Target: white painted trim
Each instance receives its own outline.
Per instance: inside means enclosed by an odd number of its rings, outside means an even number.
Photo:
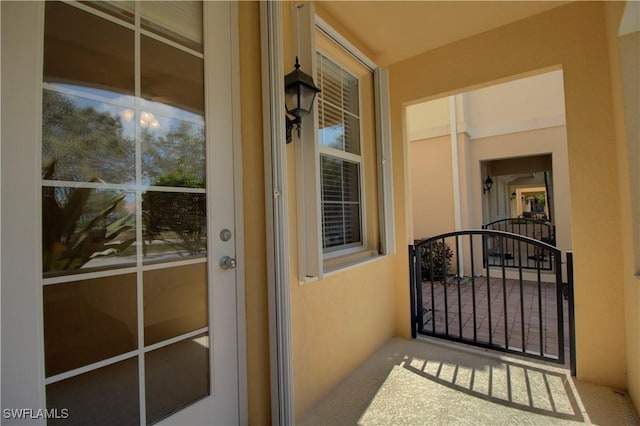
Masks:
[[[40,215],[41,201],[40,179],[41,161],[40,143],[41,137],[42,78],[44,35],[44,2],[2,2],[2,88],[2,196],[5,201],[2,205],[2,300],[1,366],[2,374],[2,408],[45,409],[44,364],[43,347],[42,282],[41,219]],[[17,420],[3,419],[3,424],[17,424]],[[44,424],[44,419],[33,419],[34,424]],[[24,309],[25,301],[29,303],[30,309]],[[10,323],[21,327],[8,327]]]
[[[566,125],[566,118],[564,114],[514,122],[505,123],[499,126],[489,127],[472,127],[463,121],[456,122],[457,134],[468,133],[471,139],[475,139],[496,136],[513,133],[530,131],[535,130]],[[408,136],[409,142],[416,142],[437,137],[448,136],[451,132],[451,125],[448,124],[413,130]]]
[[[488,127],[475,127],[467,126],[467,132],[470,136],[471,139],[477,139],[508,134],[542,129],[546,128],[557,127],[566,125],[566,118],[565,114],[558,114],[558,115],[543,117],[527,120],[508,122],[498,126]]]
[[[363,156],[340,150],[332,147],[326,146],[319,146],[319,153],[334,157],[338,159],[344,160],[361,165],[362,165],[363,161]]]
[[[389,102],[389,81],[387,69],[382,69],[343,36],[320,17],[316,15],[315,20],[317,28],[339,46],[373,73],[374,81],[374,93],[377,146],[379,206],[380,234],[383,255],[395,254],[395,225],[393,200],[394,200],[392,176],[392,163],[391,132]]]
[[[365,66],[374,73],[378,66],[376,63],[370,59],[355,46],[320,17],[316,15],[315,20],[316,26],[326,35],[342,48]]]
[[[329,277],[334,275],[366,265],[385,259],[387,257],[384,255],[374,254],[372,255],[340,266],[334,270],[327,270],[325,273],[325,277]]]
[[[239,15],[237,2],[232,2],[230,6],[231,28],[231,81],[232,99],[232,125],[234,172],[235,240],[235,257],[237,261],[236,276],[236,302],[237,315],[238,393],[239,425],[248,425],[248,389],[247,366],[247,330],[246,307],[246,281],[244,231],[243,174],[243,160],[241,123],[242,119],[241,113],[240,94],[241,84],[240,77],[240,46]]]
[[[626,1],[625,8],[621,21],[620,20],[618,35],[619,37],[640,31],[640,2],[636,0],[637,1]]]
[[[458,123],[456,97],[455,95],[449,97],[449,104],[450,124],[452,127],[450,135],[450,147],[452,171],[453,200],[454,208],[454,225],[456,231],[462,230],[462,197],[460,179],[460,170],[458,144],[459,146],[457,123]],[[457,242],[458,254],[457,258],[458,262],[457,266],[458,276],[464,277],[464,246],[461,242],[462,238],[457,236]]]
[[[45,379],[45,384],[48,385],[67,379],[75,377],[88,372],[96,370],[100,368],[115,364],[125,360],[138,357],[139,353],[138,348],[129,352],[123,353],[116,356],[93,363],[49,377]]]
[[[298,253],[298,279],[301,283],[323,278],[323,259],[321,205],[320,193],[321,189],[320,176],[320,148],[317,142],[318,128],[318,101],[316,97],[316,105],[313,109],[311,114],[302,118],[301,137],[294,136],[293,141],[296,159],[296,181]],[[317,75],[315,29],[314,21],[315,11],[313,2],[289,2],[291,18],[291,34],[298,34],[295,41],[297,54],[303,67],[308,74],[315,77]]]
[[[458,147],[457,115],[456,102],[456,96],[449,96],[449,105],[450,121],[452,128],[450,134],[451,157],[454,199],[454,222],[455,230],[462,230],[461,210],[460,173]]]
[[[286,150],[283,53],[283,42],[282,3],[273,1],[260,2],[262,67],[264,150],[265,170],[265,190],[267,237],[267,256],[268,278],[270,353],[272,424],[280,424],[291,425],[295,424],[295,415],[291,329],[289,248]]]
[[[396,251],[395,224],[393,180],[393,170],[390,113],[389,104],[389,78],[387,69],[376,68],[374,75],[374,82],[376,91],[375,102],[377,144],[378,154],[378,169],[380,215],[382,255],[394,255]]]
[[[2,148],[2,106],[0,101],[0,241],[2,241],[2,174]],[[2,8],[0,4],[0,46],[2,45],[2,12],[1,14]],[[2,289],[2,263],[0,260],[0,289]],[[2,307],[0,302],[0,331],[2,328]],[[0,83],[2,80],[2,60],[0,55]],[[2,383],[2,369],[0,365],[0,383]],[[2,244],[0,244],[0,259],[2,259]],[[0,385],[0,401],[2,401],[2,388]],[[0,53],[2,49],[0,47]],[[0,347],[1,349],[1,342]]]
[[[2,76],[3,106],[2,139],[4,139],[2,173],[2,195],[10,197],[11,203],[2,203],[2,213],[3,245],[8,244],[1,259],[3,265],[2,312],[4,323],[15,327],[5,327],[2,334],[3,408],[45,408],[45,384],[54,380],[50,377],[45,381],[44,366],[42,302],[41,193],[42,64],[44,37],[44,3],[40,2],[2,3],[3,17]],[[244,283],[234,279],[235,286],[224,285],[223,292],[236,291],[240,298],[224,312],[231,312],[234,321],[211,320],[215,327],[229,330],[222,333],[218,347],[222,347],[235,339],[239,340],[236,350],[246,341],[244,313]],[[238,97],[233,97],[233,91],[239,93],[239,83],[230,76],[240,67],[225,60],[214,62],[213,72],[221,75],[218,85],[223,87],[215,93],[225,92],[224,105],[217,105],[217,112],[226,112],[225,116],[239,118]],[[230,13],[234,20],[213,11],[217,23],[210,26],[217,32],[209,39],[218,40],[224,39],[216,52],[228,53],[229,43],[236,46],[236,51],[232,53],[232,60],[238,60],[238,39],[237,14]],[[224,217],[240,218],[238,225],[242,226],[241,203],[242,195],[236,193],[228,197],[229,214]],[[233,376],[234,384],[217,386],[217,395],[226,395],[235,400],[238,395],[232,390],[238,385],[246,393],[246,384],[235,383],[237,376]],[[239,370],[245,371],[246,359],[235,351],[230,355],[214,359],[215,365],[245,362]],[[232,412],[233,419],[219,420],[225,423],[247,422],[246,397],[244,397],[244,415],[241,409]],[[189,334],[144,349],[142,345],[131,354],[135,356],[182,339]],[[229,151],[228,172],[237,164],[241,163],[241,154]],[[223,119],[222,134],[238,124],[236,120]],[[142,270],[155,269],[157,265],[145,266],[140,263],[130,270],[141,275]],[[229,133],[238,147],[240,134],[236,126]],[[171,264],[202,263],[201,258]],[[241,176],[242,171],[233,169],[234,176]],[[84,280],[91,274],[77,274]],[[222,400],[222,406],[229,406],[229,400]],[[176,418],[184,419],[186,409]],[[209,260],[213,259],[213,250],[209,250]],[[65,377],[80,373],[65,372]],[[236,334],[236,324],[235,320],[241,321]],[[31,419],[41,425],[44,420]],[[226,81],[235,81],[231,88]],[[190,334],[203,332],[205,327]],[[225,372],[221,367],[214,370],[220,372]],[[24,309],[25,303],[29,303],[29,309]],[[141,413],[145,407],[141,401]],[[129,357],[130,353],[118,357]],[[242,265],[236,272],[242,272]]]
[[[411,132],[408,136],[409,142],[417,142],[425,139],[429,139],[437,137],[448,136],[451,132],[451,125],[441,125],[427,128],[423,128],[411,131]]]
[[[113,23],[132,30],[138,30],[141,35],[160,41],[177,49],[202,59],[204,54],[153,32],[140,27],[140,21],[141,13],[137,6],[135,6],[135,23],[132,24],[109,14],[87,5],[74,1],[63,0],[65,4],[72,6]]]

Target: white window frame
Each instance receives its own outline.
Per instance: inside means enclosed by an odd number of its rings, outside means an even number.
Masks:
[[[361,251],[367,247],[366,201],[366,197],[364,188],[366,183],[363,177],[366,169],[366,164],[364,160],[362,136],[363,133],[361,111],[362,105],[362,87],[361,78],[354,74],[344,65],[329,53],[323,49],[320,48],[316,51],[339,67],[343,72],[347,72],[358,81],[358,122],[359,130],[358,146],[360,154],[355,154],[345,150],[341,150],[321,144],[317,140],[318,133],[316,133],[316,139],[318,147],[318,161],[320,165],[318,171],[320,180],[321,172],[321,155],[331,156],[340,160],[358,164],[359,168],[358,173],[360,216],[360,241],[327,248],[323,248],[323,255],[324,259],[332,259]],[[322,228],[323,212],[321,208],[320,215],[320,222]],[[320,100],[318,98],[316,107],[319,111],[319,104]],[[319,195],[322,204],[322,190]],[[339,108],[344,109],[341,104]]]
[[[374,89],[378,182],[378,196],[380,231],[380,256],[395,254],[395,228],[394,224],[391,143],[389,104],[388,71],[377,65],[315,13],[312,6],[300,9],[304,15],[300,22],[316,23],[313,27],[301,32],[296,19],[292,19],[291,28],[293,34],[298,34],[297,53],[301,63],[311,65],[305,72],[316,76],[316,54],[315,31],[319,30],[366,67],[372,71],[374,79]],[[366,209],[362,177],[364,172],[365,163],[361,162],[361,183],[362,246],[333,252],[325,253],[322,246],[322,212],[320,202],[320,146],[317,140],[318,128],[318,110],[317,105],[311,114],[303,118],[302,131],[300,140],[296,141],[296,168],[298,271],[299,283],[307,283],[322,279],[325,273],[324,261],[360,251],[366,246],[366,225],[364,221]],[[370,255],[357,262],[371,260]]]

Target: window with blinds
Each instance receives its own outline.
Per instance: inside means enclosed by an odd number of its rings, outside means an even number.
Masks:
[[[361,173],[362,158],[361,156],[359,79],[318,51],[317,56],[317,81],[321,90],[318,100],[319,122],[319,132],[318,136],[320,159],[322,223],[323,251],[326,253],[363,245]]]

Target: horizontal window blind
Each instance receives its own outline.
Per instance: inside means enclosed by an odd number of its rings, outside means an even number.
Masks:
[[[319,86],[322,90],[318,99],[319,105],[320,127],[319,142],[322,145],[360,156],[360,135],[359,98],[359,83],[357,78],[323,55],[318,52],[317,57],[317,78]]]
[[[361,154],[359,103],[359,80],[335,62],[318,51],[317,56],[317,80],[321,91],[318,98],[320,158],[322,225],[323,248],[325,252],[332,252],[347,248],[361,246],[363,242],[362,227]]]
[[[323,248],[328,249],[346,246],[357,245],[362,242],[361,233],[360,171],[360,164],[321,154],[322,217],[323,239]]]

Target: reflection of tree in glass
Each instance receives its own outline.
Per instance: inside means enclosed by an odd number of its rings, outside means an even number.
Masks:
[[[156,239],[176,249],[180,252],[185,251],[190,255],[197,255],[206,253],[206,194],[196,193],[146,191],[142,202],[144,225],[143,231],[145,243],[143,251],[146,256],[149,246]],[[154,185],[161,186],[184,187],[204,187],[204,182],[192,172],[179,165],[177,172],[169,174],[157,180]]]
[[[72,98],[56,92],[43,90],[42,157],[43,168],[55,161],[57,165],[53,179],[75,181],[89,181],[93,176],[98,176],[106,182],[117,183],[133,182],[135,173],[134,146],[132,139],[125,136],[120,118],[107,112],[100,112],[90,106],[82,107],[75,105]]]
[[[205,149],[204,126],[184,121],[174,121],[175,125],[167,132],[163,134],[160,130],[156,129],[143,128],[141,134],[143,150],[142,160],[143,166],[143,172],[155,185],[162,186],[197,187],[204,187],[205,177]],[[178,175],[193,177],[193,181],[173,180],[167,178]],[[194,182],[199,182],[195,186]]]
[[[43,187],[43,272],[78,269],[94,258],[112,255],[127,249],[135,240],[134,221],[133,214],[128,212],[123,204],[126,194],[115,191],[98,191],[88,188],[65,188]],[[46,168],[43,179],[51,179],[57,163],[53,162]]]

